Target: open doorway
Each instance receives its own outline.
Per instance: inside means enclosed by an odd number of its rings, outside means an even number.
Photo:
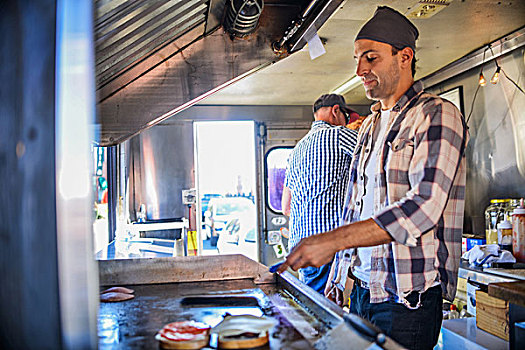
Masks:
[[[221,121],[219,122],[198,122],[194,124],[196,140],[196,173],[201,212],[200,238],[202,242],[202,255],[227,254],[242,254],[258,262],[258,240],[255,190],[256,189],[255,150],[254,121]]]

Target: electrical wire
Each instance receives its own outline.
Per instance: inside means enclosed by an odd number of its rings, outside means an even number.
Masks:
[[[508,76],[504,70],[498,63],[496,59],[494,58],[494,61],[498,70],[499,68],[503,74],[507,79],[513,83],[520,92],[525,94],[524,90],[512,79]],[[481,86],[482,85],[478,84],[474,96],[472,100],[471,108],[468,116],[466,120],[467,127],[468,127],[468,123],[472,115],[476,98],[478,93]],[[491,46],[489,44],[485,49],[483,53],[483,57],[481,65],[480,76],[482,75],[485,61],[485,54],[488,49],[490,49],[493,58],[494,56],[495,56]]]
[[[495,59],[495,55],[492,49],[492,46],[490,45],[489,44],[488,49],[490,49],[492,56],[494,59],[494,60],[496,67],[500,67],[498,63],[496,57]],[[486,48],[485,52],[487,50]]]
[[[503,69],[501,69],[501,71],[505,77],[515,85],[518,90],[525,94],[524,90],[512,79],[508,76],[507,75]]]
[[[477,86],[474,96],[472,100],[471,108],[468,116],[465,123],[466,123],[468,129],[468,123],[470,119],[473,112],[474,106],[475,101],[478,93],[481,86],[482,85],[478,83]],[[486,52],[489,48],[492,50],[490,46],[487,46],[483,52],[483,56],[481,64],[480,75],[479,75],[481,78],[483,71],[483,69],[485,61],[485,56]]]
[[[497,59],[494,58],[494,62],[495,62],[497,68],[500,69],[504,76],[515,85],[517,89],[521,92],[525,94],[524,90],[512,79],[508,76],[502,67],[498,64]],[[489,48],[491,52],[493,57],[495,56],[491,46],[489,45],[488,49]]]
[[[483,52],[483,56],[481,64],[480,74],[479,75],[478,84],[482,86],[486,85],[486,81],[483,75],[483,70],[485,61],[485,57],[486,51],[490,48],[488,47],[487,46]]]
[[[470,119],[473,112],[474,106],[475,101],[479,90],[481,86],[480,84],[477,84],[477,88],[475,92],[474,97],[473,97],[470,111],[465,123],[467,123],[466,124],[468,128],[468,123]]]

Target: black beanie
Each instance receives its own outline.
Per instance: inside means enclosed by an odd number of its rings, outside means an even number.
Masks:
[[[397,11],[387,6],[379,6],[374,15],[361,29],[354,40],[367,39],[389,44],[398,49],[402,49],[409,46],[415,53],[415,43],[419,35],[418,29],[403,15]]]

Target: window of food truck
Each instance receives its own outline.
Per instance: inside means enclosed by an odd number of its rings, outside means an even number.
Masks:
[[[273,212],[281,213],[282,211],[281,201],[284,183],[288,157],[294,147],[278,147],[272,149],[267,153],[266,160],[266,175],[267,205]]]
[[[256,184],[254,123],[250,121],[195,122],[197,165],[197,182],[201,211],[201,231],[200,238],[202,242],[202,255],[227,254],[243,254],[257,261],[257,242],[253,238],[253,231],[257,229],[256,218],[256,200],[255,196]]]

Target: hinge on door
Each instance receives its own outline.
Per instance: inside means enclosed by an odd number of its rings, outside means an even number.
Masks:
[[[258,123],[258,137],[263,138],[266,136],[266,127],[264,123]]]

